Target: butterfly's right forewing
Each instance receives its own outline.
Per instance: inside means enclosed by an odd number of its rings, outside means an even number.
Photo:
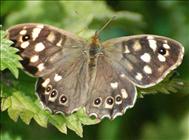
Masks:
[[[183,46],[178,42],[169,38],[164,37],[160,36],[150,35],[135,35],[137,36],[133,36],[123,37],[119,38],[110,40],[103,43],[105,56],[106,55],[113,63],[111,64],[118,69],[131,81],[136,85],[143,88],[149,87],[154,85],[158,83],[164,79],[164,77],[179,65],[181,64],[183,58],[184,50]]]

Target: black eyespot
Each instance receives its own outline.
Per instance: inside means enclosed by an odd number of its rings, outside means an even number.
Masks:
[[[166,53],[166,49],[162,47],[161,46],[158,50],[158,53],[162,55],[165,55]]]
[[[122,100],[121,96],[117,96],[116,99],[117,102],[120,102]]]
[[[96,98],[98,99],[95,99],[94,103],[95,105],[99,105],[101,103],[101,99],[100,98]]]
[[[30,38],[30,36],[28,35],[24,35],[22,38],[23,41],[28,41]]]
[[[66,96],[62,96],[60,99],[61,103],[65,103],[67,100]]]
[[[52,88],[53,87],[49,86],[46,88],[46,92],[49,92]]]
[[[107,104],[112,105],[114,101],[113,102],[113,98],[109,97],[107,100]]]
[[[50,95],[51,98],[55,97],[57,95],[57,91],[55,90],[53,90]]]

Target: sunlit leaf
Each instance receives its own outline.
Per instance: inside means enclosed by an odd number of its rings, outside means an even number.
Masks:
[[[5,33],[4,31],[0,31],[0,40],[1,44],[0,49],[1,54],[0,57],[1,67],[1,71],[6,70],[4,69],[9,69],[13,75],[17,78],[18,78],[18,68],[22,68],[21,64],[20,64],[19,60],[21,60],[21,57],[16,54],[15,54],[18,50],[15,48],[10,47],[10,46],[12,43],[11,41],[5,38]]]

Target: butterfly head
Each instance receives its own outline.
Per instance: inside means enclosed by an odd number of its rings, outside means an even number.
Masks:
[[[93,44],[97,46],[99,46],[100,43],[99,34],[96,30],[95,34],[91,37],[91,44]]]

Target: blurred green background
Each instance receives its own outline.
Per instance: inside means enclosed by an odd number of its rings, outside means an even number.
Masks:
[[[120,139],[143,140],[189,140],[189,57],[189,2],[185,1],[155,1],[151,2],[147,1],[82,1],[72,1],[68,2],[60,1],[6,1],[1,1],[1,24],[4,30],[11,26],[19,23],[36,22],[50,24],[75,33],[87,39],[98,29],[104,25],[107,20],[116,15],[116,19],[101,33],[102,40],[104,40],[125,35],[129,35],[145,33],[167,36],[181,42],[185,48],[185,55],[183,63],[177,70],[179,73],[179,77],[187,84],[176,93],[168,94],[150,94],[138,99],[134,107],[134,108],[128,110],[124,116],[119,117],[112,121],[106,119],[98,124],[84,127],[83,139],[90,140],[116,140]],[[46,128],[41,128],[34,120],[28,126],[20,120],[16,123],[10,119],[6,111],[1,112],[1,136],[2,140],[32,140],[36,139],[43,140],[72,140],[82,139],[73,132],[68,130],[68,134],[66,135],[61,133],[54,127],[50,125]]]

